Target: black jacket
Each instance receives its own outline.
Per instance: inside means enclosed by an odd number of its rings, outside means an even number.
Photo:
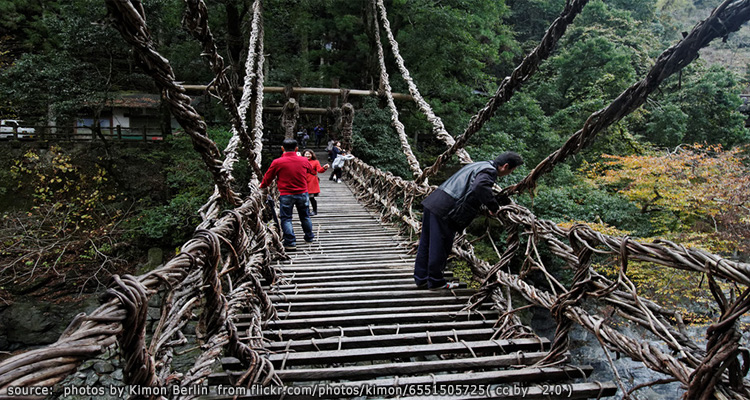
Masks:
[[[481,205],[485,205],[490,211],[496,211],[499,206],[492,192],[492,188],[497,178],[497,167],[493,161],[483,161],[466,165],[444,182],[430,195],[421,204],[432,213],[441,218],[452,229],[459,231],[465,229],[476,216]]]

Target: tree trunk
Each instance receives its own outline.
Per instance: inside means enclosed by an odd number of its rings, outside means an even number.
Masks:
[[[237,101],[241,95],[237,93],[238,86],[244,77],[244,69],[241,62],[242,54],[244,47],[244,40],[242,32],[242,19],[245,12],[240,11],[236,1],[226,1],[225,6],[227,22],[227,32],[226,36],[228,57],[231,68],[228,75],[234,93]]]

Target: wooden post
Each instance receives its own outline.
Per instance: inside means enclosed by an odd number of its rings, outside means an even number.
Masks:
[[[145,125],[143,128],[143,140],[144,142],[148,142],[147,137],[147,128]]]
[[[340,88],[322,88],[300,87],[291,87],[292,94],[306,94],[330,96],[340,96]],[[378,96],[378,92],[374,90],[349,89],[349,96]],[[207,90],[207,86],[203,85],[183,85],[187,93],[203,93]],[[263,90],[264,93],[285,93],[285,87],[276,87],[266,86]],[[409,94],[396,93],[392,93],[394,100],[400,100],[413,101],[413,97]]]
[[[122,132],[121,125],[118,124],[116,127],[117,135],[118,142],[122,140]]]
[[[330,108],[333,109],[338,107],[338,103],[340,92],[339,93],[333,94],[331,95],[330,100]],[[338,90],[339,86],[339,78],[332,78],[332,87]]]

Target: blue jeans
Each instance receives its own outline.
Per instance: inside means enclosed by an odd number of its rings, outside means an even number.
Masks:
[[[456,231],[450,228],[438,217],[425,208],[423,212],[422,228],[415,263],[414,277],[415,283],[419,286],[426,284],[428,288],[433,288],[440,287],[446,284],[444,277],[444,271],[446,267],[447,259],[450,254],[456,233]]]
[[[291,195],[283,195],[279,196],[280,208],[279,216],[283,233],[283,242],[284,246],[296,246],[296,238],[293,230],[292,221],[292,216],[293,208],[296,206],[304,233],[304,240],[310,243],[314,237],[311,220],[308,212],[309,202],[308,193]]]

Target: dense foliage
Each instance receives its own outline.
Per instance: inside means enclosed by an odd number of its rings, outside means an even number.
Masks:
[[[688,238],[708,234],[716,239],[710,249],[747,261],[747,216],[740,184],[748,180],[747,164],[740,147],[750,141],[738,95],[750,82],[748,66],[720,62],[724,54],[743,51],[747,28],[722,43],[712,44],[695,63],[665,82],[644,106],[603,133],[588,150],[546,176],[535,192],[516,199],[540,217],[563,223],[584,222],[642,238]],[[718,1],[591,0],[535,76],[470,141],[468,151],[476,160],[487,159],[506,149],[522,153],[527,164],[502,184],[511,183],[560,146],[590,115],[608,104],[623,90],[644,76],[658,55],[673,43]],[[154,83],[142,73],[120,35],[106,24],[106,11],[102,1],[86,0],[34,2],[0,0],[0,30],[0,114],[44,123],[49,117],[76,118],[82,104],[99,111],[114,93],[127,90],[154,92]],[[482,107],[501,81],[534,46],[563,7],[564,0],[497,1],[475,0],[394,0],[387,3],[390,23],[407,66],[421,92],[455,137],[462,133],[471,117]],[[373,9],[368,1],[325,0],[321,1],[264,0],[266,86],[309,86],[378,89],[380,79],[372,31]],[[166,195],[138,201],[130,240],[171,248],[189,235],[195,210],[212,189],[187,143],[176,137],[167,148],[179,151],[174,154],[139,154],[145,159],[162,159]],[[183,2],[172,0],[143,2],[156,48],[170,61],[178,80],[193,84],[207,84],[212,78],[196,43],[180,26]],[[366,161],[404,177],[410,175],[384,106],[372,99],[350,98],[355,106],[354,152]],[[207,1],[213,31],[235,82],[242,82],[251,0]],[[445,146],[432,135],[432,127],[415,106],[399,102],[400,116],[422,165],[431,164]],[[407,91],[384,39],[391,84],[398,93]],[[328,97],[307,95],[298,99],[303,107],[328,107]],[[208,106],[206,118],[216,128],[227,125],[226,114]],[[278,118],[269,114],[264,122],[270,137],[281,132]],[[321,118],[305,116],[300,124],[330,123]],[[267,105],[283,103],[281,95],[267,95]],[[718,197],[708,199],[695,193],[710,190]],[[449,164],[444,175],[457,167]]]

